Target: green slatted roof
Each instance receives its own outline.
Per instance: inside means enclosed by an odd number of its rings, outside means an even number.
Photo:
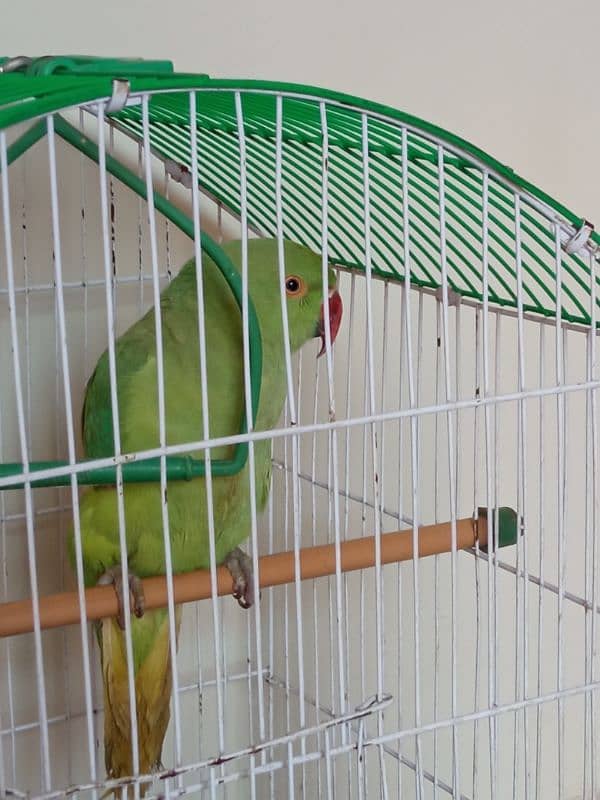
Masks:
[[[367,118],[371,250],[372,268],[377,274],[401,281],[406,275],[403,208],[404,190],[408,191],[408,224],[411,282],[435,289],[441,285],[439,148],[443,146],[445,201],[445,238],[450,287],[463,296],[481,301],[484,241],[482,219],[484,172],[488,174],[488,227],[487,244],[490,303],[516,307],[516,251],[520,250],[525,310],[549,316],[556,315],[556,282],[555,223],[559,223],[561,240],[566,243],[585,221],[478,149],[453,135],[396,110],[348,96],[307,87],[250,81],[212,80],[206,76],[174,75],[163,65],[155,70],[130,69],[130,93],[153,92],[149,104],[151,145],[155,154],[191,169],[189,89],[196,89],[196,126],[198,134],[199,180],[201,187],[237,215],[240,211],[240,148],[235,100],[237,92],[241,99],[246,157],[248,222],[261,233],[274,235],[277,227],[275,181],[277,95],[282,96],[282,203],[284,235],[319,250],[321,246],[324,136],[321,115],[324,107],[327,127],[328,243],[331,260],[349,267],[364,269],[365,251],[363,125]],[[17,74],[0,75],[0,127],[68,106],[110,96],[116,68],[113,60],[100,68],[85,61],[85,75],[68,72],[46,76]],[[586,246],[576,254],[562,253],[562,315],[569,321],[587,323],[590,318],[590,256],[600,244],[600,238],[593,232]],[[142,137],[141,105],[131,104],[111,118],[119,128],[137,139]],[[519,243],[515,234],[515,194],[520,198]],[[406,132],[407,176],[403,178],[403,128]]]

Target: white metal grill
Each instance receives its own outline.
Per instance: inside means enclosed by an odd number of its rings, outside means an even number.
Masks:
[[[258,571],[258,556],[292,549],[298,561],[301,547],[375,535],[376,567],[317,579],[263,590],[261,600],[246,614],[229,598],[216,598],[215,548],[211,552],[213,599],[186,606],[174,672],[171,723],[163,751],[164,767],[148,789],[153,796],[245,797],[590,798],[598,795],[598,643],[597,461],[596,262],[592,246],[576,254],[588,277],[577,296],[590,323],[563,321],[564,245],[574,232],[553,210],[463,152],[458,156],[480,169],[479,258],[462,245],[480,282],[482,301],[460,297],[449,281],[448,199],[445,160],[457,158],[457,148],[431,137],[436,204],[430,220],[439,246],[440,288],[411,283],[412,243],[424,235],[409,198],[409,126],[398,124],[397,244],[406,280],[373,269],[370,121],[378,115],[360,112],[361,187],[351,189],[363,221],[362,267],[338,270],[345,312],[338,340],[317,363],[312,344],[286,361],[288,400],[277,430],[236,436],[250,443],[268,437],[273,443],[272,489],[266,513],[254,515],[247,545]],[[272,232],[285,235],[284,93],[275,94],[276,118],[268,170],[273,180],[271,229],[249,223],[243,90],[235,93],[238,208],[226,208],[192,179],[190,188],[175,182],[151,145],[150,95],[141,96],[139,143],[132,147],[129,131],[108,124],[103,105],[69,112],[69,121],[99,145],[98,166],[55,135],[52,115],[45,118],[46,136],[9,167],[7,152],[22,128],[0,132],[3,230],[0,281],[0,462],[23,462],[24,490],[0,491],[2,601],[33,599],[34,632],[2,639],[0,676],[0,786],[8,795],[51,798],[69,794],[96,799],[106,786],[102,753],[102,692],[96,641],[85,621],[83,572],[73,578],[63,547],[70,525],[78,532],[79,416],[86,379],[108,344],[115,407],[114,339],[157,300],[161,290],[189,256],[201,261],[200,230],[224,240]],[[488,555],[477,548],[382,566],[381,533],[410,529],[417,550],[419,525],[459,519],[500,506],[512,506],[525,523],[518,543]],[[490,186],[512,198],[511,254],[513,309],[490,302]],[[552,241],[554,315],[531,311],[531,266],[524,284],[523,255],[534,247],[530,222],[533,214]],[[324,275],[329,255],[330,186],[326,100],[318,100],[320,137],[318,202]],[[80,625],[41,631],[38,598],[68,589],[77,591],[81,607]],[[192,243],[155,209],[152,188],[192,213],[195,237]],[[147,204],[108,174],[105,156],[120,155],[146,184]],[[69,460],[39,475],[66,474],[72,483],[63,488],[30,488],[29,461]],[[166,487],[165,455],[205,450],[218,440],[166,446],[163,398],[160,449],[162,487]],[[192,176],[203,156],[195,125],[187,130]],[[173,586],[167,568],[171,641],[175,641]],[[202,91],[187,93],[192,119],[202,105]],[[169,506],[162,501],[165,547],[169,564]],[[248,331],[244,337],[246,397],[250,397]],[[120,510],[122,558],[126,552],[125,514]],[[121,454],[117,425],[114,453]]]

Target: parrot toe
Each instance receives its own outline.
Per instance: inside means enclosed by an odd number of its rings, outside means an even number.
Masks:
[[[235,548],[228,555],[223,563],[231,574],[233,581],[232,593],[242,608],[249,609],[254,603],[255,595],[252,559],[240,548]]]
[[[115,565],[102,574],[98,580],[97,585],[113,585],[116,593],[118,604],[118,610],[117,621],[121,630],[125,630],[124,599],[122,572],[121,565]],[[143,586],[141,579],[130,571],[128,574],[128,583],[130,608],[138,619],[143,616],[145,609],[145,600]]]

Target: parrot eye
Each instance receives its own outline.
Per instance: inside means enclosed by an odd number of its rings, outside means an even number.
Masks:
[[[288,297],[303,297],[306,293],[306,285],[303,279],[300,277],[291,275],[287,277],[285,283],[286,293]]]

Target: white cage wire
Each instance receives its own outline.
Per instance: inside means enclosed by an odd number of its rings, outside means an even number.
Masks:
[[[33,600],[34,630],[0,643],[0,791],[11,797],[100,797],[106,786],[126,795],[224,797],[572,798],[598,796],[598,613],[596,342],[596,243],[552,205],[448,138],[349,101],[342,108],[353,119],[346,143],[329,136],[328,124],[340,110],[339,99],[271,87],[198,87],[170,92],[204,124],[170,127],[153,104],[159,93],[131,92],[122,116],[107,116],[106,97],[61,112],[82,138],[98,145],[99,164],[58,135],[54,115],[41,116],[41,139],[9,165],[11,149],[26,129],[19,124],[0,132],[3,230],[0,281],[0,463],[22,462],[22,472],[0,478],[1,601]],[[78,524],[79,416],[86,382],[100,354],[151,306],[183,262],[200,252],[201,229],[219,241],[265,235],[299,239],[336,266],[345,311],[338,339],[318,362],[310,344],[289,364],[287,406],[276,430],[237,435],[236,441],[272,440],[272,487],[266,511],[253,519],[247,546],[253,557],[310,546],[375,536],[376,567],[314,579],[266,589],[252,610],[243,613],[227,596],[186,605],[177,654],[170,723],[160,769],[151,781],[105,781],[102,752],[102,683],[95,637],[86,622],[42,631],[39,598],[70,590],[84,598],[83,576],[73,574],[64,555],[67,530]],[[516,545],[484,552],[478,546],[383,566],[380,536],[398,528],[412,532],[415,545],[422,525],[448,521],[455,536],[457,521],[500,506],[514,507],[521,527]],[[299,143],[287,135],[285,102],[296,99],[310,105],[312,138],[301,143],[314,169],[307,178],[286,159]],[[156,208],[151,188],[193,216],[195,238],[186,237]],[[209,90],[226,94],[234,112],[227,130],[213,131],[204,99]],[[120,158],[145,185],[149,203],[109,173],[106,158]],[[33,488],[30,461],[69,460],[37,475],[67,476],[70,486]],[[197,451],[215,444],[211,440],[116,457],[118,462]],[[267,97],[275,109],[271,128],[257,115],[244,119],[244,102]],[[172,140],[190,155],[187,166],[160,146]],[[453,181],[462,171],[472,180],[459,199]],[[410,191],[421,180],[429,204],[425,210]],[[363,224],[358,255],[350,215]],[[217,175],[213,183],[188,179],[203,170]],[[436,241],[437,273],[431,268],[431,241]],[[205,135],[225,141],[209,150]],[[256,192],[258,168],[267,190]],[[382,145],[383,128],[396,149]],[[354,161],[342,170],[341,153]],[[18,479],[26,488],[6,490]]]

